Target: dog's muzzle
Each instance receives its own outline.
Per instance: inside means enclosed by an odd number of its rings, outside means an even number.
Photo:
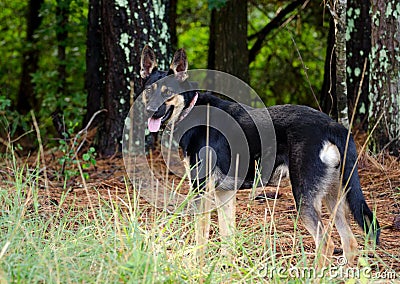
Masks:
[[[162,124],[164,124],[171,116],[173,112],[174,107],[173,106],[165,107],[165,105],[162,106],[164,107],[160,107],[160,109],[156,111],[155,112],[148,109],[147,108],[148,111],[153,113],[153,114],[148,120],[148,128],[150,132],[158,132],[160,129]]]

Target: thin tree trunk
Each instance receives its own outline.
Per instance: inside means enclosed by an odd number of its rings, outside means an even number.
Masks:
[[[337,112],[336,86],[336,64],[335,41],[335,26],[334,21],[332,16],[329,23],[329,29],[327,43],[327,47],[325,59],[324,70],[324,79],[321,92],[320,104],[323,112],[329,115],[335,119],[338,117]]]
[[[31,109],[38,110],[39,107],[37,99],[34,92],[34,86],[31,74],[36,72],[38,68],[39,51],[36,46],[36,40],[34,36],[42,21],[42,17],[40,15],[40,9],[44,1],[42,0],[30,0],[29,3],[27,17],[27,26],[26,43],[27,49],[23,53],[22,71],[17,100],[17,110],[22,114],[28,113]]]
[[[177,20],[177,1],[179,0],[169,0],[169,10],[168,8],[169,14],[169,21],[170,39],[170,43],[172,50],[176,50],[179,48],[178,46],[177,27],[176,18]]]
[[[65,96],[66,88],[66,79],[67,75],[66,68],[66,47],[68,36],[68,26],[67,28],[68,23],[69,11],[70,0],[57,0],[56,17],[56,30],[57,46],[58,54],[57,52],[58,62],[58,69],[57,67],[58,75],[58,91],[57,91],[59,98],[63,98]]]
[[[370,148],[373,152],[377,153],[384,149],[389,149],[389,152],[397,156],[399,155],[400,143],[400,57],[399,53],[400,43],[400,14],[398,10],[399,5],[398,0],[371,0],[372,14],[372,47],[370,55],[371,68],[370,75],[370,87],[369,98],[371,102],[369,112],[369,130],[372,131],[376,123],[378,125],[372,135],[372,140],[370,144]]]
[[[334,11],[336,12],[336,16],[334,17],[335,25],[335,42],[336,64],[336,92],[338,116],[338,121],[343,125],[348,128],[349,126],[348,112],[347,95],[346,56],[346,14],[347,0],[339,0],[335,2]]]

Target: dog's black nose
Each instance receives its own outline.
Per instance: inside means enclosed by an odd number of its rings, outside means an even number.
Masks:
[[[146,110],[148,114],[148,116],[151,116],[155,118],[159,118],[165,115],[166,109],[165,104],[163,104],[158,107],[150,104],[146,108]]]
[[[157,110],[157,109],[151,106],[147,106],[146,108],[147,112],[152,113],[156,112]]]

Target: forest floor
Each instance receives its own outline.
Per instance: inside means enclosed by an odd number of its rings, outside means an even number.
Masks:
[[[59,160],[62,155],[59,151],[47,151],[44,156],[46,167],[46,184],[42,182],[38,193],[39,211],[45,215],[51,215],[61,207],[66,208],[73,205],[76,210],[88,210],[102,206],[102,200],[112,200],[117,203],[130,204],[128,191],[132,194],[134,190],[129,181],[121,155],[106,159],[98,159],[95,166],[84,171],[89,174],[89,178],[84,182],[79,174],[71,177],[65,182],[59,179],[60,165]],[[371,209],[375,210],[382,229],[381,234],[381,243],[376,249],[375,257],[379,257],[388,269],[400,273],[400,248],[399,244],[400,230],[400,160],[393,157],[380,155],[379,158],[373,158],[365,153],[360,156],[359,165],[359,173],[364,194]],[[256,200],[250,190],[239,191],[236,197],[237,201],[237,223],[241,230],[254,232],[260,225],[270,221],[271,217],[267,208],[274,206],[274,219],[276,230],[282,237],[277,241],[279,255],[287,255],[300,250],[300,248],[295,248],[293,240],[296,236],[294,229],[297,217],[294,202],[289,184],[285,182],[279,189],[276,199],[262,199]],[[300,221],[297,225],[297,230],[302,237],[303,248],[309,255],[315,250],[313,239]],[[363,232],[352,220],[352,229],[362,250],[365,241]],[[157,211],[142,198],[139,205],[151,215]],[[266,192],[271,196],[275,196],[277,187],[268,187],[264,189],[257,189],[258,193]],[[334,229],[333,236],[336,248],[340,248],[340,238]],[[2,178],[0,186],[4,186],[7,179],[6,169],[0,171]],[[163,167],[161,159],[153,158],[154,167]],[[33,165],[37,157],[32,156],[24,162]],[[266,238],[265,233],[260,230],[260,240]],[[328,215],[324,214],[323,219],[329,219]],[[214,213],[211,218],[215,221],[216,217]],[[150,173],[137,173],[144,176]],[[215,231],[210,234],[215,235]]]

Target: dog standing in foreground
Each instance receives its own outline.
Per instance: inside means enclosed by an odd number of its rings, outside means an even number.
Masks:
[[[267,108],[275,130],[277,151],[274,163],[274,171],[281,174],[286,172],[290,180],[297,210],[302,221],[314,239],[316,247],[326,258],[333,255],[334,245],[321,220],[321,207],[323,202],[334,217],[334,222],[340,236],[344,255],[349,263],[353,263],[358,249],[358,245],[349,225],[349,212],[351,212],[358,224],[379,243],[380,226],[367,204],[361,189],[356,163],[357,155],[355,144],[352,137],[348,138],[348,130],[325,114],[305,106],[287,105],[278,105]],[[209,93],[201,93],[194,91],[180,92],[179,86],[188,83],[186,70],[188,66],[185,50],[181,49],[176,52],[168,71],[158,70],[155,54],[149,46],[144,46],[141,58],[141,75],[143,82],[144,100],[149,117],[148,128],[151,132],[157,132],[168,124],[173,123],[178,126],[190,113],[194,106],[209,106],[223,110],[236,120],[244,131],[250,151],[249,169],[239,189],[252,187],[255,176],[255,162],[260,156],[261,147],[255,123],[252,118],[265,109],[256,109],[222,99]],[[215,129],[201,125],[195,125],[180,138],[179,144],[189,168],[193,169],[202,158],[199,151],[206,146],[211,147],[217,154],[215,165],[205,184],[206,179],[200,180],[193,177],[192,183],[200,192],[210,185],[215,187],[215,202],[221,206],[217,207],[221,239],[228,239],[234,234],[235,222],[235,210],[234,183],[221,182],[235,178],[228,173],[231,155],[226,137]],[[210,214],[205,214],[206,218],[196,229],[196,241],[204,246],[208,236]],[[176,84],[172,87],[168,85],[163,85],[159,80],[171,74],[175,75]],[[164,103],[156,105],[154,98],[161,95]],[[255,115],[249,118],[249,113]],[[223,254],[226,248],[221,248]]]

